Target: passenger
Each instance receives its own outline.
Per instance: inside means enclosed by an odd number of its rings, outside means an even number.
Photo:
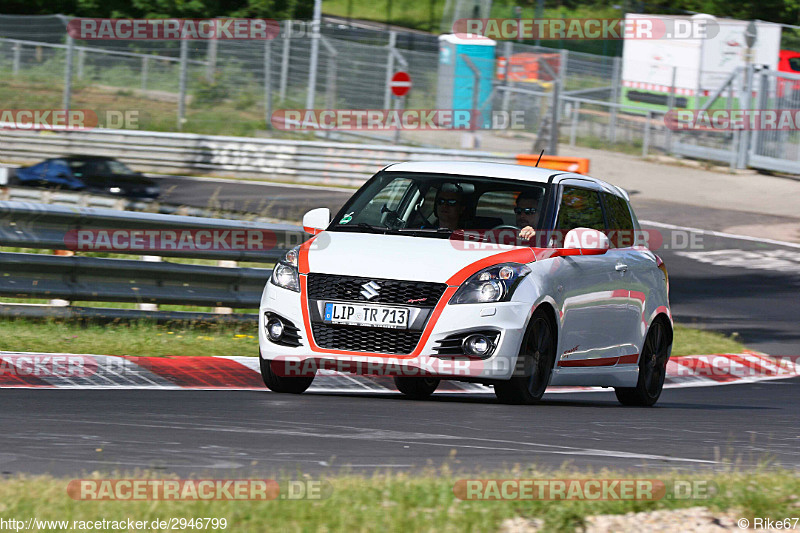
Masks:
[[[535,229],[539,220],[539,212],[538,212],[541,193],[526,191],[521,193],[517,198],[514,210],[516,217],[517,227],[520,227],[519,237],[526,240],[532,239],[535,235]]]
[[[434,211],[437,217],[439,227],[452,230],[463,229],[464,223],[463,219],[466,206],[462,188],[457,185],[445,183],[440,189],[437,194],[434,207]]]

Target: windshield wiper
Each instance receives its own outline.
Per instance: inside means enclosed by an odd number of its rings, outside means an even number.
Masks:
[[[337,229],[344,229],[346,230],[358,228],[364,230],[375,233],[380,233],[384,234],[391,229],[385,226],[374,225],[363,222],[360,222],[354,225],[340,224],[335,225]]]
[[[412,232],[433,233],[451,233],[455,231],[448,228],[399,228],[393,231],[402,232]]]

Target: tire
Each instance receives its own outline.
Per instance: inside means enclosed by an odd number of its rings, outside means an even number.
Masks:
[[[279,393],[300,394],[306,391],[313,382],[315,375],[305,377],[288,377],[280,376],[273,371],[271,367],[271,362],[259,356],[262,379],[267,388],[274,392]]]
[[[625,388],[621,387],[615,388],[616,397],[621,404],[628,406],[641,406],[646,407],[653,406],[658,400],[662,391],[665,377],[669,351],[672,335],[669,327],[661,320],[656,320],[651,324],[640,356],[638,381],[635,387]]]
[[[395,385],[400,392],[411,399],[418,400],[424,400],[429,398],[438,387],[440,383],[440,379],[415,377],[394,377],[394,381]]]
[[[556,343],[555,328],[550,318],[544,311],[540,310],[535,312],[531,320],[522,343],[514,376],[510,380],[494,382],[495,393],[500,403],[515,404],[535,404],[540,401],[549,383],[555,361]]]

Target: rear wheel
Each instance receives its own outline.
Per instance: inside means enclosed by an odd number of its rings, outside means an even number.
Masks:
[[[416,377],[394,377],[394,382],[398,390],[409,398],[417,400],[423,400],[429,398],[438,387],[440,383],[440,379]]]
[[[274,392],[283,393],[300,394],[307,390],[314,380],[315,375],[298,377],[289,377],[281,376],[274,372],[271,366],[271,361],[267,360],[259,356],[262,379],[267,388]]]
[[[662,320],[657,320],[651,325],[640,356],[638,381],[636,387],[626,388],[615,388],[617,400],[624,405],[633,406],[653,406],[659,398],[664,384],[669,347],[671,343],[671,334],[668,326],[664,324]]]
[[[555,329],[548,315],[543,311],[537,311],[532,318],[521,347],[515,374],[509,381],[499,381],[494,384],[495,393],[500,402],[512,404],[534,404],[539,402],[544,393],[549,382],[555,359],[556,343]]]

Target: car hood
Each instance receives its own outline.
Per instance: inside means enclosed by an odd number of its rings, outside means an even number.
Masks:
[[[308,249],[308,263],[310,272],[390,279],[437,282],[445,282],[462,269],[478,261],[510,250],[523,248],[508,246],[500,247],[469,243],[467,247],[463,241],[440,238],[326,231],[318,234]]]

